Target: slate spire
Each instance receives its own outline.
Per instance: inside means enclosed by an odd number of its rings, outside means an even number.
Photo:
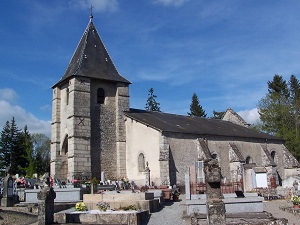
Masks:
[[[130,84],[130,82],[119,74],[106,49],[93,23],[92,19],[93,17],[91,8],[90,20],[76,49],[66,70],[63,76],[53,87],[58,85],[73,76],[79,76],[110,81],[115,82],[121,82],[125,83]]]

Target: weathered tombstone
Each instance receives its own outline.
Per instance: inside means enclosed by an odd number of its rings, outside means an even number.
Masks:
[[[50,185],[50,181],[49,177],[45,177],[44,183],[43,187],[39,193],[37,193],[38,203],[38,225],[44,225],[53,224],[54,218],[54,199],[56,198],[56,194],[53,189],[53,188],[48,185]]]
[[[223,201],[222,200],[223,197],[221,191],[221,169],[218,164],[218,161],[215,159],[212,159],[204,161],[204,170],[205,176],[206,188],[207,204],[206,202],[207,210],[207,216],[208,224],[211,225],[222,225],[226,224],[225,211],[225,205]]]
[[[150,170],[148,164],[148,162],[146,162],[145,174],[146,178],[146,186],[148,186],[149,188],[150,184]]]
[[[13,188],[13,181],[12,177],[8,174],[4,179],[3,186],[3,196],[1,200],[1,206],[8,207],[12,207],[14,203]]]
[[[101,172],[101,182],[105,182],[105,176],[104,172]]]

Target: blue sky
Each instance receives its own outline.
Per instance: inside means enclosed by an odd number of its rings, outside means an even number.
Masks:
[[[52,87],[63,75],[89,20],[89,6],[93,4],[94,23],[106,47],[120,74],[132,82],[130,89],[130,107],[144,109],[149,89],[152,87],[163,112],[186,115],[189,110],[192,94],[196,93],[203,107],[210,117],[213,110],[223,111],[230,107],[240,114],[248,123],[254,123],[258,118],[256,107],[259,100],[267,93],[267,81],[272,79],[275,74],[281,74],[286,80],[293,74],[300,78],[300,1],[296,0],[279,1],[275,0],[253,0],[249,1],[233,0],[141,0],[137,1],[117,0],[11,0],[1,1],[0,26],[0,63],[0,128],[14,116],[20,129],[27,124],[31,133],[41,132],[50,135]]]

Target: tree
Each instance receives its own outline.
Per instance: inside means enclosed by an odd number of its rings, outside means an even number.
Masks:
[[[32,154],[34,158],[35,172],[41,175],[45,173],[50,171],[50,144],[51,142],[49,138],[44,134],[37,133],[32,135],[33,149],[33,150]]]
[[[35,171],[35,166],[33,154],[33,144],[31,139],[31,135],[30,135],[28,130],[27,125],[25,125],[24,130],[21,134],[20,138],[21,142],[21,146],[22,148],[25,152],[26,153],[24,158],[23,161],[23,166],[25,167],[22,167],[23,172],[29,177],[32,177]]]
[[[1,154],[1,169],[8,168],[9,166],[9,171],[7,171],[11,174],[15,174],[19,173],[23,174],[25,169],[27,165],[26,152],[23,145],[24,141],[22,133],[16,125],[14,117],[13,117],[10,123],[7,121],[1,133],[1,140],[0,144]]]
[[[275,75],[272,81],[268,81],[268,92],[264,98],[262,98],[258,104],[260,119],[262,122],[261,126],[261,130],[286,140],[286,146],[299,161],[300,157],[300,151],[299,147],[300,141],[299,118],[300,106],[300,85],[298,80],[293,74],[290,78],[288,83],[279,75]]]
[[[204,119],[207,115],[203,109],[199,102],[198,97],[195,92],[192,96],[192,101],[190,107],[190,112],[188,112],[188,113],[189,116],[193,116],[204,117]]]
[[[215,119],[222,119],[225,113],[225,111],[218,112],[214,110],[213,111],[213,116],[210,118]]]
[[[2,173],[2,175],[5,175],[4,172],[9,166],[10,164],[10,158],[11,146],[10,129],[10,125],[9,121],[7,121],[1,132],[0,147],[0,169]]]
[[[148,111],[155,111],[160,112],[160,102],[159,104],[156,100],[157,96],[155,95],[154,94],[154,90],[155,89],[151,88],[149,90],[147,102],[145,108]]]

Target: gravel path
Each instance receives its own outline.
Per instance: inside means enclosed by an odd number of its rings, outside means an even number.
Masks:
[[[266,211],[270,213],[276,218],[284,218],[288,219],[289,225],[299,225],[300,223],[300,217],[288,212],[281,210],[280,207],[285,207],[292,206],[292,204],[287,202],[286,200],[273,200],[271,201],[265,201],[264,204],[264,211]]]
[[[185,225],[190,224],[190,220],[186,218],[182,218],[183,212],[185,208],[184,203],[185,205],[185,196],[181,195],[182,199],[181,199],[177,202],[166,202],[165,206],[158,212],[152,213],[150,217],[149,221],[143,221],[145,222],[141,225],[157,225],[161,224],[168,225]]]

